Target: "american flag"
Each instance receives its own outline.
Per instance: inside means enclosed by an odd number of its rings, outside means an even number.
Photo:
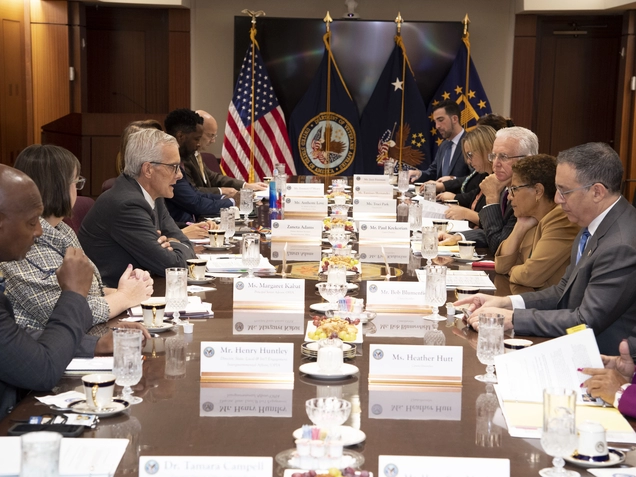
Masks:
[[[252,88],[252,48],[254,48],[254,63],[255,67],[254,84],[254,98],[255,102],[254,119],[254,163],[255,181],[273,175],[274,163],[286,163],[286,174],[295,176],[295,168],[289,142],[285,120],[257,46],[253,42],[245,56],[229,108],[222,151],[222,165],[226,174],[248,181],[250,168]]]

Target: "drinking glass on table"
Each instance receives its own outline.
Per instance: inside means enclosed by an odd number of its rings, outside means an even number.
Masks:
[[[446,285],[446,272],[447,270],[445,266],[429,266],[426,270],[426,292],[425,296],[427,304],[432,305],[433,309],[433,313],[424,317],[428,320],[435,321],[446,320],[446,317],[441,316],[439,313],[439,306],[443,306],[446,301],[447,296]]]
[[[229,208],[223,208],[220,210],[221,220],[221,227],[225,232],[225,237],[228,244],[232,244],[232,238],[235,233],[235,221],[234,212]]]
[[[185,268],[168,268],[165,270],[166,282],[166,290],[165,294],[166,300],[166,309],[172,309],[174,321],[177,326],[180,322],[179,318],[181,310],[185,310],[188,302],[187,289],[187,280],[188,270]]]
[[[438,233],[436,228],[432,226],[425,226],[421,228],[422,232],[421,253],[422,258],[427,259],[427,266],[431,267],[432,263],[432,259],[436,258],[438,254]]]
[[[247,188],[242,188],[240,191],[240,214],[244,215],[244,220],[247,224],[248,215],[253,212],[254,206],[254,190]]]
[[[248,278],[254,278],[254,270],[260,263],[261,256],[260,253],[260,234],[249,233],[247,234],[243,234],[241,247],[242,259],[242,263],[248,270]]]
[[[396,162],[394,159],[386,159],[383,165],[384,167],[384,175],[392,176],[394,174],[394,170]]]
[[[114,360],[113,369],[113,373],[116,377],[116,384],[123,386],[122,394],[121,398],[132,404],[137,404],[143,401],[141,397],[134,396],[131,386],[137,384],[140,380],[142,376],[142,331],[138,329],[119,329],[113,331],[113,354]]]
[[[414,239],[418,239],[421,232],[422,224],[422,205],[418,202],[414,202],[409,205],[409,229],[411,230]]]
[[[497,378],[494,372],[495,368],[494,363],[495,356],[500,355],[504,353],[504,347],[503,343],[504,337],[504,315],[493,313],[479,313],[479,324],[477,348],[477,357],[481,363],[487,365],[486,374],[475,376],[475,379],[487,383],[497,383]]]
[[[576,406],[576,391],[562,388],[550,388],[543,391],[543,426],[541,440],[541,445],[547,454],[554,457],[553,462],[554,467],[541,469],[539,474],[544,477],[577,477],[580,473],[564,469],[564,461],[563,457],[571,455],[577,448],[577,435],[575,414]]]
[[[409,170],[400,170],[398,173],[398,190],[401,194],[400,199],[403,203],[406,198],[405,194],[409,189]]]
[[[424,186],[423,196],[426,201],[436,202],[436,195],[437,195],[435,183],[425,183]]]

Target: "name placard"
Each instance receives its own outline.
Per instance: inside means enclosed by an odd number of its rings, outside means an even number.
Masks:
[[[300,309],[304,310],[305,300],[305,279],[285,279],[241,278],[235,278],[234,283],[233,306],[238,309]]]
[[[294,347],[293,343],[226,342],[210,342],[202,341],[201,346],[201,382],[230,382],[253,383],[293,383],[294,376],[293,371]]]
[[[372,344],[370,348],[369,369],[369,384],[416,384],[461,385],[462,377],[463,350],[461,346],[395,345]]]
[[[285,189],[285,197],[324,197],[325,193],[324,184],[322,183],[287,183]]]
[[[271,237],[272,242],[277,241],[314,243],[321,244],[323,225],[322,220],[272,220]]]
[[[379,474],[394,477],[426,477],[430,476],[445,477],[510,477],[510,459],[450,457],[424,456],[402,456],[380,455],[378,461]]]
[[[233,335],[295,335],[304,334],[304,310],[293,311],[279,310],[263,310],[255,314],[253,310],[247,309],[235,309],[233,312]]]
[[[430,309],[425,300],[425,288],[418,282],[367,281],[367,309],[379,312],[390,312],[401,311],[422,312]]]
[[[181,477],[185,476],[198,477],[271,477],[273,470],[273,457],[251,457],[239,456],[235,457],[199,456],[141,456],[139,462],[139,476],[152,476],[159,475],[163,477]]]
[[[386,389],[369,389],[369,419],[428,420],[444,420],[457,421],[461,420],[461,409],[462,391],[461,387],[436,386],[428,388],[408,386],[401,387],[397,386],[387,386]]]
[[[358,198],[367,197],[371,197],[387,199],[393,199],[394,191],[393,187],[387,183],[356,184],[353,189],[354,197]]]
[[[327,214],[327,199],[324,197],[291,197],[287,196],[284,200],[284,207],[285,217],[289,219],[308,218],[314,218],[323,219]]]
[[[243,387],[213,383],[202,383],[200,390],[200,405],[199,412],[200,417],[292,417],[292,400],[293,392],[292,388],[282,389],[273,389],[260,387]]]
[[[353,198],[353,218],[359,220],[386,220],[395,221],[396,217],[396,199],[382,199],[361,197],[361,198]]]
[[[386,175],[370,174],[364,175],[366,174],[358,174],[354,176],[354,186],[360,184],[388,184],[392,176]]]
[[[312,244],[297,242],[282,242],[279,241],[271,243],[271,260],[276,261],[282,261],[285,254],[285,246],[287,243],[287,261],[318,261],[322,259],[321,246],[318,244],[314,245]]]
[[[393,313],[379,313],[374,321],[376,328],[376,332],[374,337],[401,337],[424,338],[425,332],[438,328],[438,324],[429,320],[423,320],[421,314]]]
[[[359,223],[359,243],[384,243],[394,244],[398,243],[410,245],[410,233],[409,224],[405,222],[369,222],[365,221]]]
[[[411,254],[410,245],[406,244],[402,245],[396,245],[392,244],[383,246],[379,245],[372,245],[368,243],[361,243],[359,246],[359,257],[361,262],[378,263],[384,264],[385,260],[384,256],[386,255],[386,259],[390,264],[394,263],[401,264],[408,264]]]

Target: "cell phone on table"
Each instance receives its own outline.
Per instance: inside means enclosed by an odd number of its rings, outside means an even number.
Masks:
[[[77,437],[82,435],[87,426],[80,425],[58,424],[39,424],[15,423],[7,432],[9,436],[19,436],[30,432],[43,431],[48,431],[60,433],[63,437]]]

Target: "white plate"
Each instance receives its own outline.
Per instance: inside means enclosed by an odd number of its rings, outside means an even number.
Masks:
[[[354,290],[359,289],[359,286],[356,284],[347,282],[347,290],[350,291]],[[316,283],[316,288],[318,288],[318,283]]]
[[[363,341],[362,324],[360,323],[358,325],[354,325],[357,329],[357,333],[355,341],[344,341],[350,343],[362,343]],[[312,321],[308,321],[307,328],[305,337],[305,341],[309,342],[313,341],[317,341],[308,337],[309,332],[315,332],[316,328]]]
[[[305,347],[308,349],[317,353],[320,345],[317,341],[310,341],[306,343],[305,342]],[[350,350],[355,347],[355,346],[347,342],[343,342],[342,345],[343,351],[346,352]]]
[[[151,333],[159,333],[171,330],[175,327],[174,323],[165,321],[161,324],[162,325],[156,326],[147,327],[147,330]]]
[[[344,363],[339,371],[332,373],[326,373],[321,370],[317,362],[313,362],[311,363],[305,363],[299,367],[299,371],[314,378],[319,379],[332,380],[343,379],[353,375],[359,372],[359,370],[356,366],[346,363]]]
[[[461,258],[459,254],[455,254],[453,252],[450,256],[457,262],[466,263],[468,263],[482,260],[485,256],[486,255],[480,255],[476,254],[470,259],[465,259]]]
[[[345,318],[349,318],[353,320],[357,318],[360,319],[360,324],[365,324],[373,320],[377,315],[377,313],[372,311],[364,311],[358,314],[351,312],[342,311],[338,311],[334,312],[329,311],[324,314],[328,317],[331,317],[335,315],[339,317]]]
[[[85,400],[81,400],[71,403],[68,407],[71,411],[82,414],[93,415],[100,417],[107,417],[115,415],[129,408],[130,404],[126,401],[122,399],[114,399],[109,407],[98,410],[94,410],[87,405]]]
[[[224,245],[219,247],[215,246],[207,245],[202,246],[207,250],[214,251],[224,251],[229,249],[233,246],[229,245]]]
[[[310,310],[316,311],[320,313],[324,313],[326,311],[330,310],[334,311],[338,309],[338,305],[337,304],[325,303],[316,303],[309,306]]]
[[[362,430],[356,429],[350,426],[337,426],[336,431],[340,433],[343,446],[351,446],[356,445],[366,440],[366,435]],[[294,439],[301,439],[303,432],[302,428],[294,430],[293,435]]]
[[[211,283],[214,279],[215,278],[210,278],[198,279],[188,278],[187,283],[190,285],[202,285]]]
[[[565,457],[563,459],[569,463],[582,467],[587,468],[598,468],[609,467],[620,464],[625,461],[625,454],[621,451],[617,449],[612,448],[608,448],[609,456],[609,460],[604,462],[595,462],[583,460],[575,457],[574,455]]]

